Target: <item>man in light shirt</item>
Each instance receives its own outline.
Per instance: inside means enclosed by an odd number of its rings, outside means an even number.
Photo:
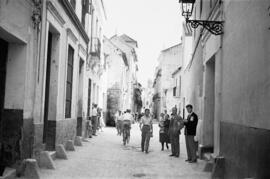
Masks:
[[[123,131],[126,130],[128,131],[128,137],[127,141],[129,141],[130,137],[130,133],[131,125],[133,122],[133,116],[129,113],[132,112],[128,109],[127,108],[126,113],[123,114],[122,119]],[[123,141],[124,145],[126,144],[125,137],[123,134]]]
[[[140,124],[140,128],[142,132],[141,147],[142,152],[146,151],[145,152],[146,154],[148,153],[150,138],[152,134],[153,130],[152,122],[152,118],[150,114],[150,110],[149,109],[145,109],[145,114],[141,119]]]
[[[128,110],[130,109],[126,110],[126,113],[124,113],[122,121],[123,120],[127,120],[131,122],[132,124],[133,120],[133,117],[130,112],[132,111]]]

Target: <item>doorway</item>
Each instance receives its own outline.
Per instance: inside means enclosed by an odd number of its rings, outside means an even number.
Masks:
[[[87,111],[87,115],[90,121],[90,117],[91,103],[91,88],[92,82],[90,78],[88,81],[88,100]]]
[[[5,96],[6,72],[7,59],[8,49],[8,42],[0,38],[0,124],[2,123],[2,116],[4,108]],[[5,168],[4,159],[4,148],[2,142],[2,130],[0,125],[0,151],[0,175],[1,177],[3,173]]]
[[[204,125],[205,131],[204,129],[205,140],[205,142],[204,140],[206,146],[213,147],[214,145],[214,135],[215,107],[215,55],[214,55],[206,62],[205,69],[205,89],[204,94],[205,92],[205,96],[204,101],[205,99],[204,106],[204,118],[205,122],[204,123],[208,125]]]
[[[43,137],[43,141],[46,145],[48,141],[47,141],[48,125],[49,107],[50,82],[51,70],[51,61],[52,43],[52,34],[50,31],[48,34],[47,55],[47,59],[46,72],[45,91],[45,96],[44,113],[44,124]],[[46,146],[47,148],[47,145]]]

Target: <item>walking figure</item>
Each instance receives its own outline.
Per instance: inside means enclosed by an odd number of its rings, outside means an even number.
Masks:
[[[129,144],[130,136],[131,125],[133,122],[133,116],[129,113],[132,112],[128,109],[127,109],[125,114],[123,116],[123,132],[122,130],[123,136],[123,143],[125,146],[128,142]]]
[[[145,114],[141,119],[140,124],[140,128],[142,132],[141,137],[142,135],[141,142],[141,148],[142,152],[148,153],[149,147],[150,137],[152,136],[153,130],[152,121],[152,117],[150,115],[150,111],[149,109],[145,109]]]

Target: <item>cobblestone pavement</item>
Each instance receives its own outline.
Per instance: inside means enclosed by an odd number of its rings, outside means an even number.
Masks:
[[[158,137],[158,127],[155,123],[154,130],[154,135],[150,142],[150,150],[148,154],[141,152],[140,145],[140,131],[137,123],[132,126],[130,143],[126,146],[122,146],[122,138],[116,135],[116,131],[115,128],[105,128],[103,132],[99,132],[99,135],[89,140],[89,142],[84,142],[82,147],[76,147],[76,152],[68,152],[68,160],[55,160],[56,170],[51,170],[43,169],[40,171],[41,175],[41,179],[84,179],[95,178],[99,179],[104,178],[146,178],[161,179],[165,178],[202,179],[210,177],[210,173],[202,172],[205,164],[204,161],[199,160],[197,164],[190,164],[185,162],[186,156],[185,144],[183,135],[181,135],[180,141],[181,145],[180,158],[169,157],[170,151],[166,149],[162,152]]]

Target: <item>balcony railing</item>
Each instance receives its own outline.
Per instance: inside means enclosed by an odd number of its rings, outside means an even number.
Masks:
[[[91,43],[91,47],[90,54],[93,56],[100,58],[100,55],[101,51],[100,53],[101,45],[99,38],[92,38]]]

